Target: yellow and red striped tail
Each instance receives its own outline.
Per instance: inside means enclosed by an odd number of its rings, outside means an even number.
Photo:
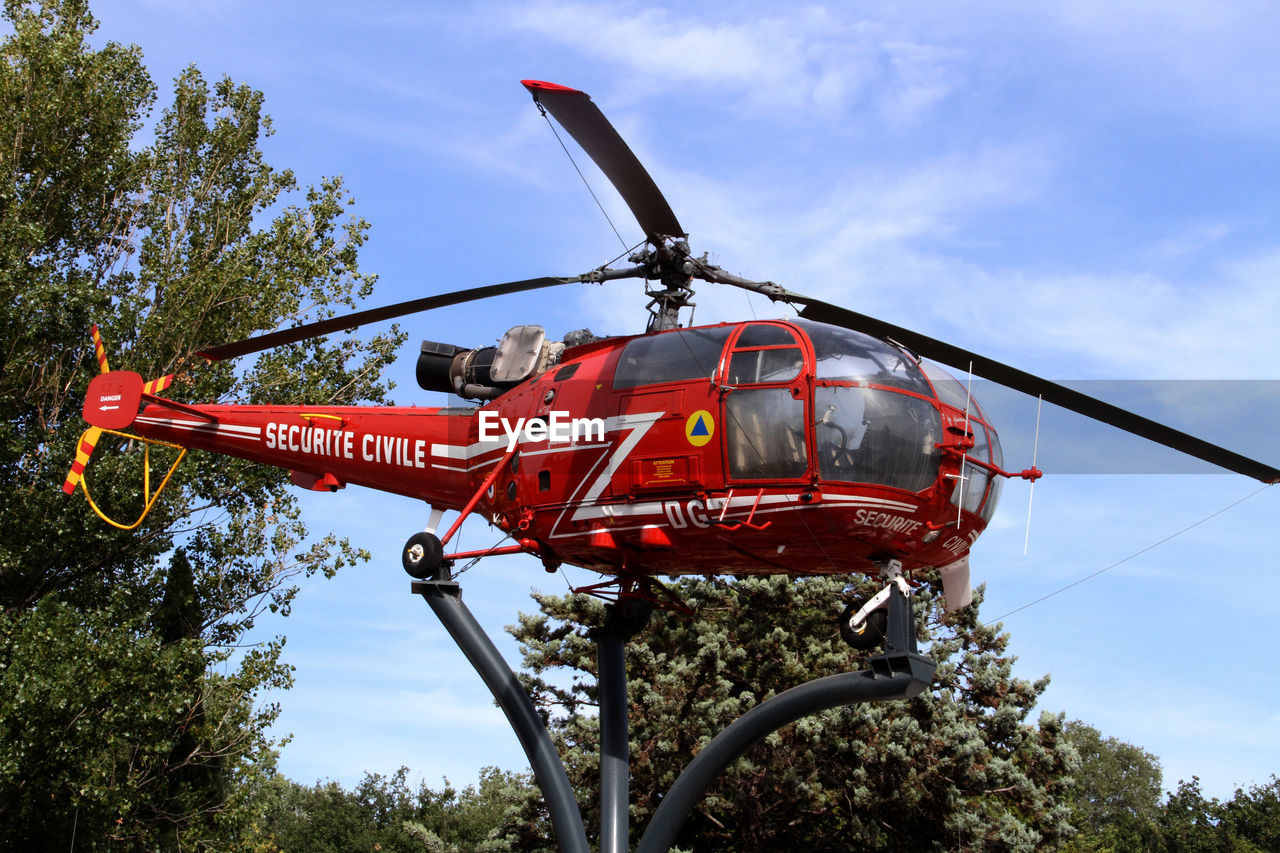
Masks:
[[[125,429],[133,422],[144,395],[156,402],[161,402],[171,406],[180,406],[172,401],[158,400],[155,396],[172,385],[175,373],[144,382],[139,374],[129,371],[110,371],[101,332],[95,323],[90,329],[100,373],[92,378],[85,395],[83,414],[90,427],[82,436],[77,448],[76,457],[63,485],[63,491],[71,495],[81,482],[91,454],[103,431]]]
[[[91,332],[100,373],[109,373],[108,363],[104,345],[97,324],[91,325]]]
[[[100,374],[110,373],[106,351],[98,326],[94,323],[91,327],[91,333]],[[175,374],[171,374],[145,382],[142,389],[142,393],[155,395],[171,386],[173,382]]]
[[[77,448],[76,456],[62,488],[65,493],[72,494],[82,477],[90,456],[102,432],[101,427],[91,426],[82,436]]]
[[[141,393],[146,394],[155,395],[167,388],[172,384],[175,374],[171,374],[145,382]]]

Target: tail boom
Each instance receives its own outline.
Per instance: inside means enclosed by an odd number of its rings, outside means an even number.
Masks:
[[[465,445],[474,440],[475,416],[422,407],[296,407],[217,405],[176,407],[161,399],[138,414],[132,428],[143,437],[214,452],[289,470],[296,485],[319,490],[335,490],[351,483],[426,500],[434,506],[456,507],[467,499],[472,475],[441,458],[441,447]]]

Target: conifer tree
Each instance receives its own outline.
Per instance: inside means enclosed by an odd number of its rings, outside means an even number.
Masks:
[[[1065,801],[1074,754],[1063,738],[1063,718],[1045,713],[1033,724],[1027,717],[1049,681],[1013,678],[1008,634],[979,621],[980,590],[973,605],[944,617],[934,594],[924,589],[914,597],[925,649],[939,664],[933,686],[915,699],[841,708],[806,718],[765,738],[728,770],[692,815],[677,843],[684,850],[1014,850],[1054,844],[1071,833]],[[866,667],[865,653],[854,652],[839,640],[834,622],[845,601],[867,593],[867,581],[853,577],[773,578],[683,578],[674,587],[693,612],[658,611],[627,647],[634,840],[681,769],[716,733],[766,698],[810,679]],[[603,604],[586,596],[535,596],[543,612],[523,616],[512,632],[523,645],[530,689],[550,719],[589,826],[598,826],[598,723],[590,708],[597,702],[595,649],[586,632],[603,622]],[[574,676],[564,687],[564,670]]]

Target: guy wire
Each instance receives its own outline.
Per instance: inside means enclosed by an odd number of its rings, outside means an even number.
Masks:
[[[1111,564],[1017,608],[1013,609],[990,621],[997,622],[1055,596],[1140,556],[1201,525],[1254,497],[1274,484],[1264,484],[1263,486],[1208,515]]]

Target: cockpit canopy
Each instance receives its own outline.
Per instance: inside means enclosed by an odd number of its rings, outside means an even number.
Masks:
[[[997,436],[964,386],[939,367],[928,365],[887,342],[847,329],[805,321],[791,323],[761,322],[678,330],[632,339],[623,349],[614,377],[614,387],[621,389],[700,379],[716,382],[724,392],[722,415],[728,477],[734,480],[799,479],[815,469],[820,481],[874,484],[918,493],[937,483],[944,436],[939,402],[966,414],[974,442],[968,458],[1000,467],[1002,462]],[[953,492],[952,501],[988,519],[997,501],[999,481],[986,468],[969,461]]]

